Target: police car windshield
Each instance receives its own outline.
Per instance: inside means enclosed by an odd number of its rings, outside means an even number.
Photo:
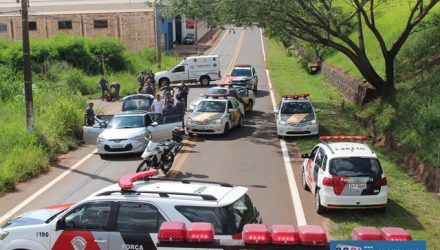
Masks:
[[[220,101],[203,101],[197,106],[196,111],[199,112],[216,112],[221,113],[225,112],[226,104],[226,102]]]
[[[209,89],[207,93],[210,94],[226,94],[227,90],[228,89],[218,89],[212,88],[214,89]]]
[[[133,128],[137,128],[144,127],[144,121],[143,116],[115,116],[117,117],[113,117],[109,125],[110,128],[117,129]]]
[[[382,174],[382,169],[380,164],[378,160],[374,158],[369,158],[351,157],[349,158],[335,158],[330,161],[330,167],[329,171],[331,175],[337,176],[354,177],[380,177]]]
[[[231,76],[252,76],[251,71],[250,69],[242,68],[236,68],[231,72]]]
[[[285,102],[282,106],[281,110],[281,114],[291,114],[308,113],[312,113],[313,111],[311,104],[308,102]]]

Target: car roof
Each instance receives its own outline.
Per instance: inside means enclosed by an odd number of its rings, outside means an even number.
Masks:
[[[134,197],[138,200],[160,199],[166,201],[175,203],[191,201],[200,204],[209,204],[217,206],[224,206],[232,204],[246,193],[248,189],[244,187],[238,186],[235,187],[225,183],[218,183],[184,180],[152,179],[145,181],[136,181],[131,189],[127,193],[122,192],[118,184],[111,185],[89,196],[88,200],[98,198],[119,200],[117,199],[125,199],[128,197]]]
[[[311,103],[310,100],[310,99],[301,98],[299,99],[282,99],[282,103],[297,102],[307,102]]]
[[[145,110],[132,110],[128,111],[123,111],[116,114],[115,116],[142,116],[146,114],[148,112]]]
[[[371,148],[367,145],[363,143],[357,142],[323,142],[319,144],[326,152],[329,158],[348,157],[360,157],[377,158],[377,156]]]
[[[252,65],[248,64],[237,64],[239,65],[235,65],[234,68],[252,68]]]
[[[148,94],[132,94],[134,95],[130,95],[123,98],[123,100],[130,99],[136,97],[146,97],[155,99],[153,98],[156,98],[152,95]]]

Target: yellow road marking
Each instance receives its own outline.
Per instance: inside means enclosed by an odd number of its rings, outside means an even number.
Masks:
[[[169,178],[175,178],[178,173],[189,156],[190,152],[192,151],[192,147],[185,146],[181,149],[186,151],[181,155],[181,156],[176,166],[173,170],[173,171],[169,176]],[[227,72],[230,72],[235,64],[238,58],[238,57],[244,38],[245,31],[240,31],[240,37],[238,43],[231,61],[227,69]],[[188,143],[191,145],[195,145],[195,142],[197,142],[197,138],[193,138],[192,143]],[[226,77],[222,80],[222,84],[224,84]]]

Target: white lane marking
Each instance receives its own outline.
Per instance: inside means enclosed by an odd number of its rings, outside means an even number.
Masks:
[[[214,48],[210,51],[209,55],[211,55],[215,52],[213,51],[216,51],[219,46],[222,42],[226,36],[227,32],[226,31],[221,39]]]
[[[279,140],[283,156],[284,163],[288,181],[289,187],[291,194],[292,201],[298,225],[307,225],[305,216],[298,190],[292,167],[291,162],[286,144],[283,138]],[[266,70],[266,74],[269,86],[270,93],[273,109],[277,108],[276,107],[276,103],[268,68]],[[263,38],[261,37],[263,55],[266,56],[264,47]],[[262,31],[260,28],[260,30],[262,36]]]
[[[2,224],[8,219],[30,203],[39,196],[57,183],[66,176],[71,173],[86,161],[94,155],[97,151],[96,149],[90,153],[83,158],[75,164],[44,186],[25,200],[16,206],[11,210],[0,218],[0,225]]]
[[[260,34],[262,49],[263,57],[265,63],[266,61],[266,53],[264,48],[264,44],[263,33],[262,29],[260,29]]]

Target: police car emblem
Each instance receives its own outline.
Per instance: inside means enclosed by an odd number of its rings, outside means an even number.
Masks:
[[[71,243],[74,249],[77,250],[84,250],[86,247],[87,242],[86,241],[83,237],[79,236],[77,236],[71,240]]]

